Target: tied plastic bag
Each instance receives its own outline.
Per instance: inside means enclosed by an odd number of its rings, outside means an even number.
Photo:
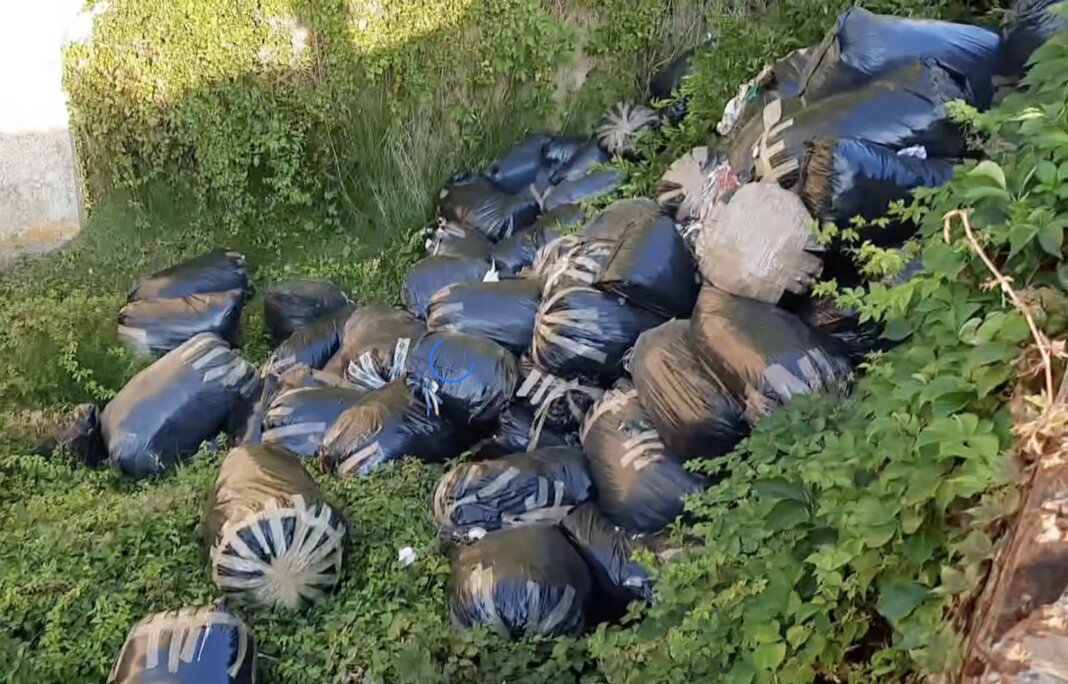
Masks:
[[[753,424],[775,408],[789,401],[793,396],[845,389],[852,368],[847,350],[835,339],[810,327],[794,314],[773,305],[730,295],[707,285],[702,291],[692,317],[690,334],[697,354],[705,368],[718,377],[737,400],[744,405],[747,418]]]
[[[359,402],[366,392],[355,389],[328,387],[303,387],[285,390],[273,398],[264,416],[264,430],[260,440],[266,444],[277,444],[298,455],[309,458],[317,455],[325,433],[344,412]]]
[[[342,338],[342,347],[335,358],[337,370],[348,380],[363,389],[374,390],[401,377],[412,344],[425,333],[425,326],[408,312],[396,309],[376,302],[356,309],[346,321]]]
[[[300,366],[305,366],[319,371],[338,352],[342,339],[342,331],[353,310],[350,306],[345,306],[318,319],[296,331],[272,353],[262,372],[264,378],[268,375],[279,376],[291,369]]]
[[[591,286],[614,253],[619,241],[615,239],[601,239],[591,238],[584,235],[571,235],[559,239],[542,251],[534,267],[532,277],[539,277],[542,282],[542,300],[547,299],[563,289],[576,286]]]
[[[212,495],[205,504],[201,525],[204,542],[209,549],[212,580],[227,598],[270,608],[294,610],[323,599],[336,588],[340,580],[344,547],[348,533],[347,523],[339,512],[324,500],[321,490],[304,468],[298,456],[275,444],[233,448],[222,462]]]
[[[776,303],[788,292],[802,294],[809,290],[823,270],[822,253],[826,250],[811,230],[812,218],[798,196],[772,183],[749,183],[738,189],[726,205],[718,205],[706,218],[696,243],[697,259],[704,279],[724,291],[765,302]]]
[[[139,355],[155,355],[167,353],[200,333],[214,333],[234,346],[238,343],[239,325],[246,293],[240,289],[223,292],[192,294],[170,299],[139,299],[126,304],[120,311],[118,317],[118,336],[131,351]]]
[[[951,120],[946,104],[959,99],[974,105],[974,97],[961,77],[933,60],[907,62],[861,88],[826,97],[810,104],[802,97],[772,100],[738,135],[730,151],[731,166],[742,177],[777,182],[787,188],[795,186],[807,142],[820,137],[854,138],[898,151],[922,145],[931,158],[957,158],[965,149],[964,136],[959,124]]]
[[[495,268],[504,276],[515,276],[534,263],[538,250],[559,237],[561,231],[581,224],[585,219],[584,212],[576,205],[564,205],[552,211],[542,214],[532,226],[519,231],[498,243],[492,249],[491,258]]]
[[[66,451],[79,463],[92,467],[100,466],[108,457],[108,451],[101,432],[100,411],[95,404],[80,404],[65,416],[55,431],[37,445],[36,453],[48,457],[52,456],[58,451]]]
[[[735,401],[721,381],[702,366],[689,340],[689,320],[674,320],[642,333],[636,343],[630,365],[630,372],[641,403],[669,451],[681,459],[716,457],[730,452],[749,432],[741,406]]]
[[[148,299],[170,299],[186,297],[192,295],[239,290],[247,295],[249,291],[249,280],[246,272],[244,256],[237,252],[217,249],[140,279],[129,289],[127,302]]]
[[[476,527],[483,532],[535,522],[558,522],[575,506],[593,498],[593,487],[582,451],[572,447],[551,447],[498,459],[462,464],[446,472],[437,485],[433,498],[433,510],[436,523],[444,532],[461,536]]]
[[[107,405],[101,415],[102,434],[109,450],[110,462],[130,478],[139,479],[161,474],[180,458],[195,453],[203,441],[211,439],[223,428],[232,409],[241,399],[250,397],[256,386],[256,371],[220,338],[210,333],[198,335],[164,356],[136,375]]]
[[[219,603],[211,606],[192,607],[152,614],[138,621],[131,629],[107,680],[110,684],[255,684],[257,649],[253,633],[245,622]]]
[[[942,159],[926,159],[906,154],[901,154],[880,146],[854,139],[820,139],[807,142],[797,191],[814,218],[846,225],[855,215],[871,220],[884,216],[892,202],[907,199],[914,188],[940,186],[949,181],[953,174],[953,161]],[[873,240],[880,244],[899,244],[911,235],[887,235],[887,231],[866,231],[862,239]]]
[[[431,298],[441,289],[450,285],[467,282],[479,282],[486,278],[490,272],[490,262],[483,259],[475,259],[439,256],[430,256],[412,266],[405,279],[402,295],[405,308],[418,318],[425,319]]]
[[[537,417],[534,409],[527,405],[514,403],[500,414],[496,428],[490,436],[476,447],[474,457],[478,460],[483,460],[551,447],[564,446],[576,446],[578,442],[577,433],[553,427],[546,428],[543,423],[536,423]]]
[[[451,559],[452,570],[449,603],[453,621],[463,627],[483,626],[514,639],[532,636],[554,636],[580,633],[585,627],[585,608],[591,593],[591,580],[585,563],[556,526],[544,524],[524,526],[492,532],[474,543],[456,548]]]
[[[713,206],[740,185],[724,154],[711,153],[706,146],[693,149],[675,161],[662,176],[657,187],[656,198],[663,210],[673,215],[678,223],[685,223],[702,220]]]
[[[440,462],[459,455],[474,439],[440,417],[435,415],[409,392],[403,381],[396,381],[367,394],[354,406],[344,412],[326,432],[320,452],[320,461],[324,470],[343,476],[366,475],[382,464],[411,456],[426,462]]]
[[[837,24],[813,54],[801,79],[800,89],[805,98],[812,100],[856,88],[908,61],[926,58],[933,59],[966,77],[980,109],[989,106],[993,93],[992,78],[997,68],[1001,40],[997,33],[983,27],[926,19],[917,19],[875,14],[858,6],[839,16]]]
[[[544,157],[544,149],[553,137],[539,132],[528,135],[498,158],[487,168],[485,174],[488,179],[503,192],[514,194],[534,183],[540,174],[546,176],[552,169],[552,162]]]
[[[323,280],[293,280],[275,284],[268,289],[264,301],[265,324],[272,339],[276,342],[285,340],[299,330],[326,315],[348,306],[352,303],[334,283]]]
[[[649,311],[631,306],[619,298],[592,288],[579,286],[563,288],[542,301],[536,321],[534,336],[531,347],[531,357],[535,364],[551,373],[564,379],[591,378],[610,381],[619,376],[624,355],[642,332],[663,322],[663,318]]]
[[[635,105],[623,103],[618,103],[610,108],[597,128],[597,137],[600,144],[608,153],[614,156],[622,156],[634,153],[636,141],[640,131],[654,127],[658,122],[658,117],[654,111],[642,105]]]
[[[426,335],[413,345],[405,375],[405,381],[413,393],[422,398],[429,412],[444,415],[461,426],[495,420],[510,401],[518,382],[518,365],[515,356],[506,349],[491,340],[463,333],[435,332]]]
[[[538,203],[531,193],[512,195],[500,190],[487,178],[473,174],[462,174],[453,178],[440,194],[439,214],[447,220],[467,225],[477,230],[490,240],[495,242],[510,235],[514,230],[520,229],[533,223],[539,211]]]
[[[1056,33],[1068,25],[1068,19],[1064,16],[1063,0],[1017,0],[1013,4],[1006,23],[1002,28],[1002,40],[999,73],[1005,76],[1023,76],[1032,54]]]
[[[498,343],[516,354],[521,354],[530,346],[536,316],[541,295],[541,282],[537,280],[515,279],[496,282],[464,283],[450,286],[438,291],[431,300],[427,318],[427,329],[432,332],[460,332],[483,337]]]
[[[598,402],[586,417],[581,434],[583,448],[598,495],[598,506],[610,522],[632,532],[658,532],[684,513],[684,496],[701,490],[704,486],[703,479],[687,471],[679,461],[669,454],[639,401],[637,392],[630,384],[620,382]]]
[[[590,406],[603,395],[603,390],[590,381],[579,378],[565,379],[554,375],[537,366],[530,357],[525,356],[520,359],[520,370],[521,380],[516,392],[515,401],[535,409],[535,433],[544,425],[556,431],[568,432],[579,427]]]
[[[593,284],[598,289],[624,298],[630,303],[667,318],[675,316],[689,316],[699,291],[696,265],[689,249],[670,218],[658,212],[654,215],[646,215],[644,219],[631,221]]]
[[[601,513],[596,504],[591,502],[583,504],[573,509],[560,523],[561,529],[586,562],[596,591],[594,604],[598,611],[590,616],[598,621],[615,621],[625,615],[627,607],[633,601],[648,603],[653,600],[652,581],[647,570],[633,558],[634,551],[643,546],[640,539],[612,523]]]
[[[493,245],[488,239],[475,229],[465,225],[439,220],[439,225],[435,228],[429,230],[430,234],[426,244],[427,251],[432,256],[454,257],[481,260],[488,258]]]
[[[646,225],[660,217],[662,213],[660,208],[655,201],[647,198],[632,198],[614,202],[597,214],[587,225],[583,233],[586,239],[597,240],[617,241],[624,237],[628,232],[638,227]]]

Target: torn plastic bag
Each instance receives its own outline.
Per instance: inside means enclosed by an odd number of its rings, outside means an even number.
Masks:
[[[511,236],[497,243],[492,249],[491,256],[494,266],[502,276],[516,276],[523,269],[532,265],[540,249],[557,238],[561,232],[582,224],[585,220],[585,215],[579,206],[569,204],[558,207],[552,211],[542,214],[532,226],[516,232]]]
[[[591,288],[578,286],[563,288],[541,303],[536,321],[534,336],[531,347],[531,358],[540,367],[557,376],[567,379],[583,377],[611,381],[620,375],[623,356],[642,332],[663,322],[663,318],[649,311],[629,305],[618,297]]]
[[[772,183],[748,183],[739,188],[726,205],[718,205],[706,217],[696,243],[699,267],[705,280],[726,292],[770,303],[777,303],[786,292],[802,294],[809,290],[823,270],[822,255],[826,250],[811,229],[813,219],[798,196]]]
[[[739,129],[745,127],[772,99],[793,97],[799,94],[801,77],[816,46],[812,46],[795,50],[782,59],[768,65],[755,77],[740,85],[735,95],[726,105],[721,118],[716,127],[716,131],[722,136],[727,136]]]
[[[543,150],[552,139],[548,134],[534,133],[527,136],[490,164],[485,173],[486,177],[503,192],[514,194],[534,183],[540,173],[549,171],[550,162],[543,156]]]
[[[540,204],[543,211],[548,212],[553,211],[565,205],[574,204],[590,201],[611,193],[626,179],[626,173],[619,169],[595,169],[576,179],[562,181],[558,184],[549,188],[541,199]]]
[[[647,603],[653,600],[652,586],[653,582],[646,569],[632,557],[634,551],[642,546],[640,539],[610,522],[600,511],[595,503],[589,502],[574,508],[560,523],[561,529],[586,562],[596,591],[597,600],[591,602],[597,609],[589,616],[596,621],[615,621],[625,615],[628,604],[634,601]]]
[[[797,191],[813,216],[819,220],[847,224],[855,215],[871,220],[884,216],[892,202],[907,199],[914,188],[940,186],[949,181],[953,174],[953,161],[943,159],[924,159],[912,155],[896,153],[890,149],[855,139],[821,139],[807,142]],[[865,239],[891,239],[882,231],[872,231]],[[905,235],[891,242],[901,242],[911,236]]]
[[[412,395],[402,380],[398,380],[367,394],[354,406],[344,412],[326,432],[320,452],[323,469],[342,476],[355,475],[366,475],[382,464],[411,455],[425,462],[440,462],[459,455],[474,441],[467,434],[431,411]]]
[[[598,276],[594,281],[593,286],[608,293],[624,297],[629,303],[667,318],[689,316],[699,292],[697,267],[690,251],[671,218],[661,213],[658,206],[652,203],[657,209],[656,213],[630,222]]]
[[[881,337],[884,326],[874,321],[861,321],[859,312],[838,304],[833,297],[827,296],[809,298],[801,307],[797,314],[806,323],[813,328],[833,337],[843,344],[854,364],[860,363],[868,353],[886,348]]]
[[[96,405],[87,403],[76,406],[62,421],[53,433],[39,443],[35,451],[41,455],[50,457],[58,451],[66,450],[79,463],[92,467],[100,466],[108,457],[108,450],[101,434],[100,411]]]
[[[999,74],[1010,77],[1024,75],[1029,60],[1032,54],[1056,33],[1068,25],[1068,20],[1063,13],[1063,6],[1059,13],[1057,8],[1062,5],[1064,0],[1018,0],[1013,4],[1006,23],[1002,28],[1002,41]]]
[[[513,639],[531,636],[552,636],[581,633],[586,625],[585,608],[591,596],[591,580],[585,563],[556,525],[536,524],[492,532],[472,544],[459,546],[453,551],[449,604],[453,621],[463,627],[483,626]]]
[[[143,299],[130,302],[121,309],[118,316],[118,337],[137,355],[154,355],[167,353],[198,334],[206,332],[216,334],[234,346],[238,343],[239,325],[245,297],[244,290],[232,290],[225,292],[194,294],[172,299]]]
[[[659,532],[684,512],[684,496],[701,490],[704,486],[704,479],[687,471],[679,461],[668,453],[655,428],[640,404],[637,391],[628,383],[619,383],[602,398],[588,413],[580,434],[598,496],[598,507],[611,522],[631,532]]]
[[[446,472],[438,483],[433,498],[433,512],[439,528],[452,535],[462,536],[473,530],[479,533],[536,522],[558,522],[575,506],[593,498],[593,487],[583,452],[577,448],[564,446],[546,448],[497,459],[461,464]]]
[[[706,285],[702,290],[691,321],[691,338],[698,356],[706,368],[720,379],[737,400],[744,405],[747,418],[752,424],[794,396],[844,389],[852,369],[847,350],[838,340],[809,326],[794,314],[774,305],[734,296]]]
[[[957,158],[965,151],[965,141],[961,127],[949,117],[946,105],[957,98],[974,105],[974,98],[961,78],[931,59],[905,63],[862,88],[827,97],[806,106],[805,98],[773,99],[738,135],[730,150],[731,165],[740,177],[777,182],[788,188],[796,184],[806,142],[821,137],[854,138],[886,147],[895,152],[922,145],[930,158]]]
[[[619,240],[629,231],[639,226],[645,225],[663,214],[656,202],[648,198],[641,197],[621,200],[612,203],[596,215],[587,225],[582,235],[588,239],[613,240]]]
[[[168,299],[185,297],[190,295],[239,290],[248,295],[249,281],[246,271],[244,256],[237,252],[217,249],[207,253],[140,279],[129,289],[127,302],[146,299]]]
[[[432,332],[460,332],[483,337],[498,343],[516,354],[522,354],[530,347],[542,286],[540,280],[520,279],[511,279],[497,282],[463,283],[449,286],[441,290],[432,298],[427,317],[427,329]]]
[[[235,448],[224,458],[211,496],[204,506],[201,527],[204,543],[208,547],[213,581],[226,598],[269,608],[295,610],[326,597],[339,584],[348,526],[340,511],[324,500],[322,492],[297,455],[277,445],[264,445]]]
[[[339,387],[301,387],[280,392],[272,400],[264,416],[264,430],[261,436],[262,443],[277,444],[300,456],[308,458],[316,456],[326,430],[330,428],[342,413],[356,404],[367,392]]]
[[[347,380],[364,389],[376,389],[400,377],[403,371],[411,344],[425,333],[425,326],[406,311],[395,309],[379,303],[373,303],[357,308],[349,317],[344,327],[342,346],[336,357],[338,370]]]
[[[257,681],[256,671],[257,647],[252,631],[246,623],[228,610],[221,601],[213,605],[185,608],[152,614],[140,620],[131,628],[107,680],[108,684],[253,684]]]
[[[740,184],[724,155],[712,152],[704,146],[693,149],[672,163],[659,182],[656,193],[657,201],[663,210],[673,215],[679,224],[702,220],[711,208]]]
[[[658,117],[654,111],[643,105],[635,105],[623,103],[618,103],[609,109],[596,129],[598,141],[603,148],[610,154],[614,156],[623,156],[635,153],[635,145],[638,134],[643,130],[654,127],[658,122]]]
[[[483,234],[471,227],[451,222],[440,221],[439,225],[432,229],[427,229],[431,236],[427,239],[426,246],[429,255],[436,256],[466,258],[480,260],[488,258],[493,245]]]
[[[451,332],[430,332],[415,343],[409,356],[405,380],[412,392],[421,398],[431,413],[441,413],[460,426],[494,420],[509,403],[518,383],[518,365],[515,356],[504,347],[491,340],[471,334]]]
[[[801,79],[800,91],[808,101],[857,88],[910,60],[929,58],[966,77],[981,110],[989,106],[993,93],[992,78],[997,68],[1001,38],[996,32],[982,27],[927,19],[918,19],[876,14],[856,6],[838,17],[837,24],[813,54]]]
[[[321,369],[340,348],[343,329],[354,309],[347,305],[327,314],[297,330],[274,351],[263,369],[262,374],[278,376],[297,366],[304,366],[317,370]]]
[[[173,465],[180,458],[195,453],[203,441],[213,438],[225,426],[229,413],[241,399],[251,396],[257,384],[256,371],[220,338],[210,333],[201,333],[170,352],[136,375],[106,406],[101,415],[102,432],[110,453],[110,462],[128,476],[138,479],[160,474]]]
[[[670,452],[681,459],[717,457],[728,453],[750,432],[742,408],[719,379],[702,366],[689,340],[689,320],[673,320],[643,333],[636,343],[630,365],[630,372],[642,406]]]
[[[264,301],[265,324],[272,339],[276,342],[287,339],[295,332],[323,316],[348,306],[351,302],[334,283],[323,280],[292,280],[275,284],[268,288]]]
[[[462,174],[452,179],[440,195],[439,212],[446,220],[468,225],[476,229],[489,239],[495,242],[509,235],[515,230],[528,226],[535,220],[539,210],[537,200],[528,192],[512,195],[501,191],[487,178],[473,174]]]
[[[535,431],[545,425],[556,431],[569,432],[579,427],[590,406],[603,395],[603,390],[588,381],[581,379],[562,379],[538,367],[528,355],[520,358],[520,370],[521,380],[514,399],[535,409]]]
[[[514,403],[500,413],[497,426],[491,435],[474,449],[476,460],[492,459],[542,448],[564,446],[578,446],[577,432],[570,432],[535,424],[537,417],[534,408],[525,404]]]
[[[491,266],[488,260],[439,256],[432,256],[423,259],[412,266],[405,279],[402,295],[405,308],[418,318],[425,319],[431,298],[439,290],[449,285],[466,282],[480,282],[490,273]]]

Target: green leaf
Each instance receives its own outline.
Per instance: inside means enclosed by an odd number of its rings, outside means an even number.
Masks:
[[[759,644],[775,643],[781,640],[780,625],[776,620],[769,623],[763,623],[750,629],[748,635]]]
[[[889,320],[886,325],[883,333],[883,337],[891,341],[899,342],[904,340],[912,334],[912,323],[906,319],[900,318]]]
[[[782,530],[794,527],[809,519],[809,513],[807,505],[793,500],[780,500],[773,507],[765,519],[770,529],[777,530]]]
[[[786,644],[782,642],[770,644],[764,644],[756,648],[753,654],[753,664],[759,670],[769,671],[778,668],[785,659],[787,648]]]
[[[967,175],[974,177],[987,178],[993,181],[1001,190],[1007,187],[1005,174],[1001,167],[995,162],[991,160],[983,160],[973,169]]]
[[[794,625],[789,628],[786,633],[786,640],[789,645],[795,649],[802,645],[808,638],[811,632],[811,629],[803,625]]]
[[[897,620],[907,617],[921,603],[928,597],[930,593],[927,587],[914,582],[888,581],[880,586],[879,596],[876,608],[881,615],[890,620]]]
[[[764,496],[775,499],[786,499],[798,502],[805,503],[808,501],[804,487],[800,484],[795,482],[791,482],[781,479],[770,479],[754,482],[753,489],[758,493]]]
[[[1035,176],[1043,183],[1047,185],[1053,185],[1057,179],[1057,166],[1049,161],[1040,161],[1035,168]]]
[[[1039,231],[1038,236],[1039,244],[1046,253],[1056,256],[1060,256],[1063,244],[1064,236],[1064,226],[1058,222],[1054,222],[1045,226]]]

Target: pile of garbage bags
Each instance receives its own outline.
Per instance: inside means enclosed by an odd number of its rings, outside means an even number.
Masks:
[[[837,243],[823,244],[810,229],[815,221],[848,225],[861,216],[862,236],[883,245],[900,245],[915,229],[904,222],[878,232],[863,226],[916,188],[943,184],[969,149],[946,105],[958,99],[980,109],[989,106],[997,87],[1022,74],[1030,54],[1064,23],[1049,0],[1022,0],[1000,33],[976,26],[882,16],[855,7],[841,16],[821,43],[786,55],[739,88],[717,129],[725,137],[683,154],[664,174],[653,197],[609,201],[625,176],[609,162],[643,155],[642,132],[680,119],[688,103],[676,91],[690,69],[687,53],[652,80],[649,101],[613,107],[590,135],[530,134],[481,170],[458,173],[444,184],[424,257],[408,271],[396,305],[353,301],[330,281],[298,280],[271,285],[264,298],[266,334],[275,349],[258,370],[240,356],[237,329],[251,286],[240,254],[220,249],[137,281],[120,316],[120,336],[137,351],[160,356],[104,406],[80,405],[42,451],[66,450],[89,466],[107,461],[133,479],[161,476],[226,430],[234,446],[222,461],[200,524],[213,581],[227,601],[289,611],[328,597],[341,580],[349,526],[342,510],[324,496],[309,468],[336,477],[364,477],[408,456],[429,464],[449,463],[428,506],[452,555],[449,609],[458,625],[488,627],[510,637],[575,634],[653,598],[652,569],[637,561],[638,551],[657,552],[674,522],[687,515],[686,500],[718,477],[714,466],[697,475],[686,461],[715,462],[735,448],[758,422],[797,395],[847,392],[855,366],[871,351],[886,348],[879,325],[811,290],[819,279],[838,275],[849,255]],[[133,628],[110,681],[252,681],[255,648],[249,628],[221,604],[150,616]],[[184,656],[194,649],[209,656],[192,661]]]

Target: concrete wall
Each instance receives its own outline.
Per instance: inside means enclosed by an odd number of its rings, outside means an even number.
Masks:
[[[84,38],[92,19],[79,12],[85,0],[37,0],[30,2],[0,0],[0,264],[20,255],[44,252],[63,244],[77,233],[83,221],[81,184],[76,171],[75,152],[69,129],[65,95],[62,88],[62,45],[68,41]]]

